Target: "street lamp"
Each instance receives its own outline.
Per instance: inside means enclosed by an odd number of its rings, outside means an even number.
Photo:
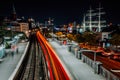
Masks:
[[[75,26],[77,27],[77,34],[78,34],[80,26],[79,25]]]
[[[96,73],[96,52],[94,52],[94,70]]]
[[[51,28],[52,32],[52,39],[53,41],[54,33],[53,35],[54,24],[53,23],[54,19],[49,18],[48,23],[48,25],[50,25],[52,29]]]

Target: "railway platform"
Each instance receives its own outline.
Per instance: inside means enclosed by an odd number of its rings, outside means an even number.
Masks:
[[[7,55],[7,56],[3,58],[3,60],[0,64],[0,80],[8,80],[11,75],[15,69],[17,65],[20,60],[21,57],[24,52],[26,46],[28,42],[22,42],[17,44],[18,50],[18,52],[11,53]],[[8,52],[9,52],[9,51],[8,50]]]

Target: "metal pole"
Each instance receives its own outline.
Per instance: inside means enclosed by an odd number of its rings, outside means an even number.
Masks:
[[[96,52],[94,52],[94,64],[96,61]]]
[[[94,52],[94,70],[96,74],[96,52]]]

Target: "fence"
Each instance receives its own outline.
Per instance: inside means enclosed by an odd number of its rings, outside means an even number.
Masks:
[[[89,65],[94,69],[95,73],[99,74],[106,78],[106,80],[120,80],[120,78],[115,75],[111,72],[103,67],[101,62],[97,61],[94,63],[94,61],[88,57],[83,54],[81,54],[82,56],[82,58],[81,58],[83,62],[88,64]]]

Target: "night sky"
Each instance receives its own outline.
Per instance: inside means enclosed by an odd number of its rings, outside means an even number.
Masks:
[[[108,23],[112,22],[114,24],[119,24],[120,22],[120,10],[119,5],[120,5],[119,1],[114,0],[112,0],[113,2],[110,2],[110,0],[15,0],[1,0],[0,5],[0,16],[9,16],[11,14],[12,10],[12,8],[13,4],[14,4],[16,11],[18,17],[20,17],[24,16],[26,18],[31,17],[38,21],[43,23],[48,17],[54,18],[54,23],[57,24],[66,24],[70,22],[76,21],[77,23],[81,23],[81,22],[83,18],[84,13],[86,13],[89,8],[90,4],[91,5],[93,9],[98,7],[100,1],[102,7],[105,8],[102,10],[106,12],[107,23],[108,21]],[[117,1],[115,2],[113,1]]]

